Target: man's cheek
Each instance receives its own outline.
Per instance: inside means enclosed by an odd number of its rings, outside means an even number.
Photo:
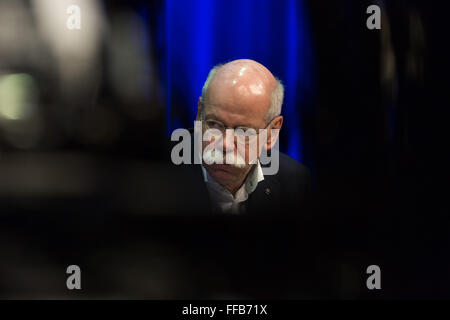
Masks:
[[[248,143],[246,144],[244,152],[240,154],[244,157],[246,164],[247,164],[253,165],[251,164],[256,164],[259,157],[261,153],[261,148],[260,148],[258,143],[256,142],[254,143]]]
[[[220,148],[220,146],[223,142],[222,139],[223,141],[222,137],[216,134],[210,134],[212,133],[208,134],[207,134],[204,136],[203,147],[210,145],[210,147],[215,148]]]

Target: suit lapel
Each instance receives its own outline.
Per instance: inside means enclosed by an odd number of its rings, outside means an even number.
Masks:
[[[260,182],[254,192],[250,194],[248,201],[248,213],[252,215],[271,215],[276,213],[279,208],[280,200],[280,185],[276,175],[271,175],[269,176],[265,176],[263,181]]]

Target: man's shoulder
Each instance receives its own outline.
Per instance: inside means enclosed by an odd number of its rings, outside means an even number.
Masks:
[[[290,202],[301,202],[303,203],[307,201],[310,195],[311,189],[311,177],[310,170],[303,164],[286,154],[280,152],[279,157],[279,169],[277,174],[271,178],[278,181],[280,187],[280,191],[282,191],[285,201]]]
[[[252,212],[258,215],[270,216],[283,217],[298,217],[298,212],[302,212],[301,217],[304,218],[310,217],[309,210],[309,201],[311,186],[311,182],[309,170],[306,166],[284,153],[278,151],[278,161],[279,165],[278,170],[275,174],[265,174],[264,179],[257,188],[255,194],[250,197],[251,201]]]
[[[303,164],[286,154],[282,152],[279,152],[279,169],[278,173],[281,177],[292,178],[309,178],[310,172],[308,168]]]

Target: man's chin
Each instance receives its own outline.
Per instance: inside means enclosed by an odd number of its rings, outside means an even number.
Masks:
[[[231,165],[221,164],[211,164],[213,165],[208,165],[208,170],[210,174],[214,179],[222,181],[225,180],[232,180],[236,178],[236,177],[239,173],[240,172],[246,168],[239,168]]]

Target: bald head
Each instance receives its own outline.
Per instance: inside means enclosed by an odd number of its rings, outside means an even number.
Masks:
[[[240,59],[216,67],[212,69],[203,88],[202,94],[203,104],[206,112],[210,109],[217,111],[224,110],[231,117],[235,116],[239,118],[248,118],[248,121],[259,122],[258,127],[265,126],[267,121],[280,113],[283,96],[283,87],[280,83],[265,66],[255,61],[247,59]]]

